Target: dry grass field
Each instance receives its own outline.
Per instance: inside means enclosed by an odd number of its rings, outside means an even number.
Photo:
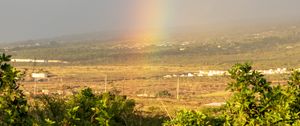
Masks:
[[[163,66],[147,66],[70,66],[61,67],[61,66],[34,67],[35,71],[40,71],[47,72],[49,76],[46,80],[34,81],[30,76],[34,68],[26,66],[17,66],[17,69],[25,72],[24,80],[20,82],[25,93],[32,96],[42,94],[59,94],[62,96],[69,96],[81,89],[87,87],[91,87],[95,93],[99,93],[109,91],[123,95],[125,95],[133,99],[137,102],[136,108],[144,112],[164,114],[172,116],[176,110],[179,110],[183,108],[200,109],[206,106],[205,104],[223,102],[230,96],[230,93],[226,91],[226,86],[230,79],[228,76],[202,77],[180,77],[178,82],[178,77],[169,78],[165,78],[162,76],[169,74],[180,74],[189,72],[194,73],[198,72],[199,68],[197,67],[185,67]],[[287,76],[267,76],[267,78],[277,83],[287,78]],[[179,82],[179,100],[177,98],[177,88]],[[104,80],[107,75],[107,81]]]

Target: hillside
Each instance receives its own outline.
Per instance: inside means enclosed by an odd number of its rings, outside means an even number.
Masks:
[[[227,68],[237,62],[251,61],[260,67],[275,67],[279,66],[294,67],[299,67],[300,63],[300,27],[297,25],[290,25],[288,26],[278,26],[261,28],[243,29],[228,29],[221,32],[177,33],[170,34],[169,36],[158,41],[149,39],[141,40],[136,40],[128,38],[118,38],[113,36],[109,37],[104,34],[99,35],[100,37],[87,39],[85,35],[71,37],[56,38],[52,39],[36,40],[15,43],[2,46],[8,54],[14,55],[15,58],[57,59],[70,62],[70,65],[130,65],[148,64],[157,65],[188,65],[199,66],[203,65],[208,66],[224,67]],[[97,36],[95,33],[91,36]],[[105,36],[101,40],[101,36]]]

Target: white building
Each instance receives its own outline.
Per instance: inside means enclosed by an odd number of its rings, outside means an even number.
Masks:
[[[189,73],[188,72],[187,77],[193,77],[195,76],[191,73]]]
[[[34,80],[35,81],[37,81],[47,79],[48,76],[47,73],[32,73],[31,76]]]
[[[47,78],[47,74],[45,73],[33,73],[30,75],[34,78]]]
[[[162,77],[166,78],[172,78],[172,76],[170,75],[166,75]]]

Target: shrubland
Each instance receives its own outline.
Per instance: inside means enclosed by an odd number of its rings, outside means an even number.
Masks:
[[[170,36],[162,40],[151,41],[149,40],[142,41],[133,39],[127,39],[113,38],[109,40],[85,40],[73,42],[71,41],[49,40],[36,40],[25,42],[14,43],[1,46],[7,48],[6,52],[15,56],[15,58],[41,59],[49,60],[54,59],[68,61],[68,64],[45,63],[37,63],[41,66],[55,66],[59,65],[80,66],[91,66],[104,65],[108,66],[115,65],[123,65],[127,66],[134,65],[145,65],[145,59],[147,64],[169,66],[212,66],[215,68],[229,69],[235,62],[254,61],[254,64],[262,69],[267,69],[280,66],[287,67],[295,67],[299,66],[300,43],[300,31],[299,24],[295,23],[296,27],[291,29],[290,24],[281,26],[267,26],[251,28],[237,29],[227,29],[222,32],[218,31],[211,33],[207,32],[199,33],[183,33],[187,35],[170,34]],[[15,63],[22,66],[31,65],[33,63]]]

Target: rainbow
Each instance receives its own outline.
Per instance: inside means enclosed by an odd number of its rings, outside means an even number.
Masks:
[[[171,3],[166,0],[150,0],[148,1],[141,1],[141,4],[135,8],[135,11],[131,18],[135,19],[136,21],[135,27],[133,28],[135,31],[131,33],[130,32],[130,37],[139,42],[147,42],[151,41],[152,42],[156,42],[160,40],[166,36],[166,23],[168,22],[169,16],[169,7]]]
[[[129,33],[126,33],[126,34],[125,38],[129,38],[130,39],[126,42],[128,43],[132,46],[144,46],[156,44],[161,44],[168,34],[167,30],[167,23],[169,23],[171,18],[170,17],[170,8],[169,6],[173,3],[168,0],[139,0],[141,1],[136,1],[136,3],[135,8],[132,8],[132,12],[131,12],[129,17],[127,17],[134,21],[134,27],[130,28]],[[138,55],[130,57],[131,61],[132,61],[140,65],[146,66],[147,67],[151,66],[151,61],[154,60],[158,60],[156,59],[150,59],[152,58],[145,56],[147,55]],[[148,48],[147,50],[143,49],[136,49],[136,51],[141,52],[145,52],[153,50]],[[146,53],[138,53],[141,54],[148,54]]]

